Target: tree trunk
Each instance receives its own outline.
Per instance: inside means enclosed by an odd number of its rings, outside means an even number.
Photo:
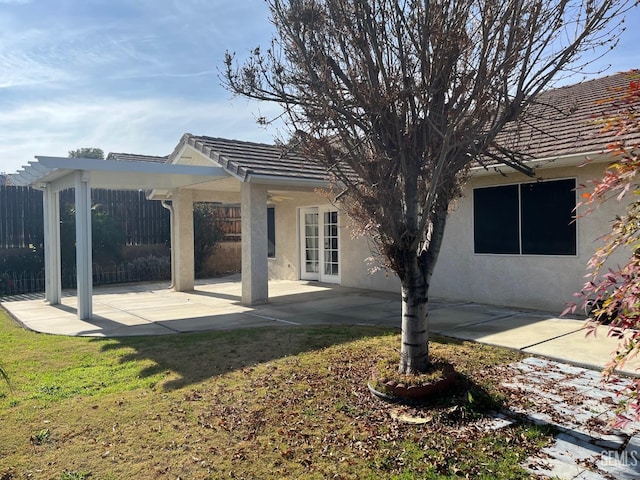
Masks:
[[[428,248],[417,254],[409,255],[404,263],[403,275],[400,276],[402,296],[402,333],[399,372],[405,374],[414,374],[427,371],[430,365],[429,351],[428,300],[428,295],[431,278],[441,249],[447,218],[448,197],[441,196],[432,215],[432,225],[428,239]]]
[[[399,372],[405,374],[414,374],[427,371],[430,363],[428,342],[429,336],[427,314],[428,286],[417,260],[408,263],[406,274],[401,281],[402,289],[402,333]]]

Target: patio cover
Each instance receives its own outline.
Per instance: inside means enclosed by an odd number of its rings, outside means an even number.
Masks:
[[[78,307],[77,314],[82,321],[92,318],[92,268],[91,237],[91,188],[107,188],[141,190],[162,189],[178,189],[228,177],[229,175],[222,167],[208,166],[179,165],[153,162],[128,162],[87,158],[73,158],[36,156],[37,161],[30,163],[11,177],[12,183],[18,186],[30,186],[43,191],[45,262],[45,300],[50,304],[59,304],[61,299],[60,228],[59,191],[69,188],[75,188],[76,248],[77,282]]]

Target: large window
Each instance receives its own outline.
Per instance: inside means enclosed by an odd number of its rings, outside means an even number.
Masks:
[[[275,258],[276,254],[275,233],[275,207],[267,207],[267,226],[268,248],[268,258]]]
[[[569,179],[492,187],[476,188],[473,193],[474,209],[474,253],[550,255],[576,255],[576,225],[573,221],[573,212],[576,206],[575,191],[575,179]]]

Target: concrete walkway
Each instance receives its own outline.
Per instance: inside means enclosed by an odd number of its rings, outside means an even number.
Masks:
[[[27,328],[39,332],[60,335],[109,337],[143,335],[159,335],[201,331],[269,326],[289,327],[299,325],[324,324],[349,324],[385,326],[399,328],[401,309],[399,294],[366,290],[302,281],[273,281],[269,282],[270,304],[250,307],[241,305],[241,286],[237,275],[197,283],[195,291],[187,293],[170,291],[166,283],[124,285],[96,288],[94,292],[94,315],[91,321],[78,320],[76,314],[77,300],[73,291],[64,292],[62,304],[55,306],[46,305],[41,294],[23,295],[2,299],[0,303],[13,317]],[[602,369],[618,341],[607,336],[607,327],[601,327],[596,337],[585,337],[584,321],[580,319],[558,318],[559,314],[431,298],[430,303],[429,328],[432,333],[515,349],[523,352],[590,368]],[[624,373],[636,373],[640,360],[626,365]]]

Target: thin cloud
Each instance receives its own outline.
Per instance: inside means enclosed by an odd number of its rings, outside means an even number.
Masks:
[[[171,152],[184,132],[244,140],[271,143],[277,133],[274,129],[266,130],[253,122],[255,113],[258,109],[257,104],[246,102],[214,102],[180,101],[157,98],[123,101],[114,98],[102,97],[83,100],[60,100],[22,105],[13,109],[0,111],[0,171],[11,172],[15,171],[38,155],[66,156],[69,150],[82,147],[98,147],[104,150],[155,155],[165,155]],[[262,108],[261,114],[276,114],[276,107]]]
[[[217,75],[223,64],[225,50],[237,52],[240,63],[251,49],[259,45],[267,47],[273,31],[266,2],[258,0],[232,2],[219,0],[113,0],[108,2],[69,0],[32,2],[25,0],[0,0],[0,88],[0,171],[14,171],[36,155],[66,155],[69,149],[94,146],[105,150],[158,155],[170,153],[184,132],[270,143],[280,133],[272,128],[266,130],[255,123],[256,117],[275,118],[279,112],[278,106],[235,99],[221,87]],[[630,28],[623,36],[619,46],[602,60],[613,65],[609,72],[637,68],[637,45],[640,40],[640,30]],[[640,10],[634,8],[628,16],[627,25],[636,25],[640,16]]]
[[[207,76],[217,76],[220,72],[217,70],[212,70],[207,70],[191,72],[180,73],[174,72],[148,72],[137,70],[133,73],[126,74],[121,74],[117,77],[123,79],[126,78],[136,78],[140,79],[145,78],[159,78],[163,77],[172,78],[189,78]]]

